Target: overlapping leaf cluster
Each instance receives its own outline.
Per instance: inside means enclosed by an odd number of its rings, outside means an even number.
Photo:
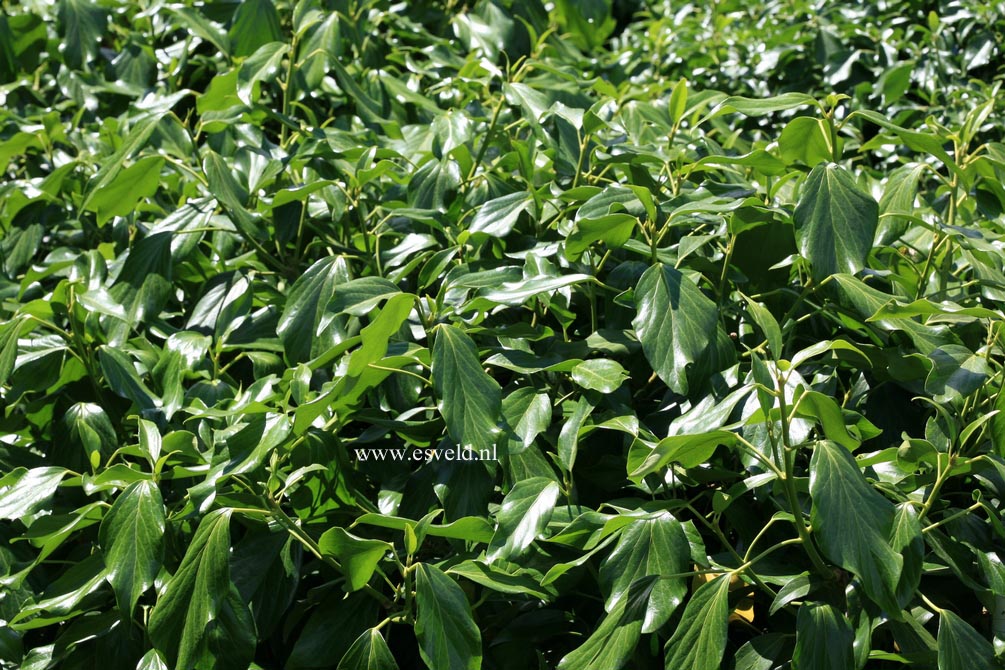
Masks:
[[[1005,642],[1002,494],[1005,487],[1003,352],[1005,161],[1000,85],[1005,13],[993,3],[659,2],[655,0],[521,1],[246,0],[224,3],[37,0],[4,4],[0,19],[0,261],[0,538],[0,666],[28,668],[368,668],[752,669],[993,668]]]

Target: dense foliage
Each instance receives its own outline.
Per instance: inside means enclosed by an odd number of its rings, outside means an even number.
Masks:
[[[0,666],[27,668],[545,669],[991,669],[1005,646],[1005,413],[1003,337],[1005,201],[1003,5],[983,2],[666,1],[246,0],[199,4],[158,0],[5,0],[0,18],[0,406]]]

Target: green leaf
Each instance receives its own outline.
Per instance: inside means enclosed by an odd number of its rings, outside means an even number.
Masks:
[[[83,448],[92,471],[96,471],[104,460],[111,456],[119,444],[113,425],[105,412],[100,406],[93,403],[76,403],[67,409],[63,419],[68,429],[70,440]]]
[[[377,316],[360,333],[362,341],[361,346],[350,355],[346,374],[355,378],[364,372],[370,364],[375,363],[385,356],[387,352],[389,340],[399,329],[405,321],[412,309],[416,299],[414,295],[400,293],[390,298]]]
[[[748,311],[754,321],[762,331],[768,344],[769,351],[776,359],[781,358],[783,351],[783,342],[781,329],[777,321],[771,312],[762,304],[754,301],[746,296],[744,296]]]
[[[872,247],[878,223],[878,205],[873,198],[859,189],[854,178],[846,169],[834,164],[820,164],[813,169],[803,185],[799,202],[794,213],[795,232],[800,254],[810,262],[814,278],[820,281],[831,275],[842,272],[853,274],[861,270]]]
[[[501,405],[501,411],[506,425],[511,432],[509,443],[508,453],[513,454],[518,453],[531,445],[539,434],[545,431],[551,423],[552,409],[549,396],[544,393],[538,393],[535,389],[526,387],[515,390],[503,399]]]
[[[156,484],[149,481],[140,481],[131,485],[119,495],[100,524],[99,539],[106,566],[106,578],[113,588],[120,609],[127,618],[131,615],[139,598],[153,583],[161,566],[164,544],[164,534],[166,522],[164,504]]]
[[[843,614],[832,606],[825,604],[805,604],[798,609],[795,648],[792,659],[792,670],[856,670],[853,651],[854,634],[851,625]]]
[[[573,380],[580,386],[584,388],[598,391],[607,394],[612,393],[619,388],[628,376],[627,371],[616,361],[605,359],[591,359],[578,364],[571,372]]]
[[[228,32],[233,55],[237,57],[249,56],[266,44],[273,42],[284,42],[285,40],[281,27],[280,18],[272,0],[243,0],[234,15],[232,24]]]
[[[780,155],[788,164],[799,161],[811,167],[816,166],[820,163],[834,159],[828,127],[824,120],[811,117],[797,117],[788,123],[782,131],[778,140]]]
[[[297,279],[291,288],[277,326],[277,332],[284,346],[287,357],[291,362],[302,362],[313,358],[344,339],[338,319],[328,311],[328,305],[335,293],[336,284],[348,281],[348,270],[343,260],[336,257],[328,257],[318,261]]]
[[[687,578],[682,576],[670,577],[687,573],[691,564],[690,549],[683,527],[671,514],[664,512],[651,517],[634,521],[622,530],[617,544],[600,566],[600,583],[602,591],[608,594],[605,604],[606,611],[612,612],[621,600],[628,597],[631,585],[638,579],[649,576],[659,577],[651,589],[644,613],[642,633],[654,632],[663,626],[683,600],[687,592]]]
[[[130,400],[135,404],[141,412],[151,412],[159,408],[160,402],[140,378],[127,354],[118,349],[102,346],[97,353],[102,373],[108,386],[114,393]]]
[[[247,209],[250,195],[246,187],[239,183],[232,168],[224,157],[211,150],[206,152],[203,168],[208,183],[209,189],[223,207],[236,228],[246,239],[260,241],[267,238],[265,227],[260,218]]]
[[[676,269],[662,264],[656,264],[648,269],[641,277],[635,290],[636,316],[632,323],[642,345],[644,354],[657,374],[671,390],[686,395],[690,387],[690,379],[707,370],[714,359],[711,351],[715,346],[715,337],[718,327],[718,311],[715,304]]]
[[[501,411],[501,390],[498,384],[482,369],[476,346],[469,336],[455,326],[444,325],[437,328],[432,355],[432,368],[433,386],[439,400],[439,409],[446,422],[448,434],[458,446],[479,451],[491,449],[500,430],[497,424]]]
[[[279,72],[283,58],[289,51],[289,45],[278,42],[271,42],[263,45],[241,64],[237,80],[236,93],[240,100],[247,105],[253,105],[258,99],[261,82],[266,82],[274,80]],[[274,203],[275,207],[283,203]]]
[[[951,611],[943,609],[939,614],[938,643],[938,670],[969,670],[994,667],[994,650],[992,644],[969,624]]]
[[[23,467],[14,468],[0,479],[0,519],[16,520],[33,514],[46,504],[56,491],[67,471],[63,468],[50,466],[27,469]]]
[[[59,31],[62,38],[61,50],[65,61],[68,66],[75,69],[82,69],[97,55],[101,38],[104,34],[107,22],[106,12],[94,3],[87,0],[60,0],[58,8]]]
[[[389,551],[393,551],[393,546],[387,542],[357,537],[340,528],[336,527],[325,532],[317,542],[323,554],[336,557],[341,563],[347,582],[347,591],[355,591],[361,589],[368,583],[380,562]]]
[[[719,445],[733,446],[738,441],[735,433],[723,430],[716,430],[712,432],[687,435],[675,435],[664,438],[652,449],[639,439],[633,444],[628,457],[628,476],[637,481],[649,474],[657,471],[669,464],[676,462],[685,467],[696,467],[706,462]]]
[[[370,629],[362,634],[352,645],[342,658],[338,665],[336,670],[398,670],[398,666],[380,631],[376,629]]]
[[[611,611],[607,614],[585,642],[561,659],[557,670],[618,670],[626,664],[633,654],[641,636],[643,621],[650,598],[650,592],[658,580],[651,578],[644,578],[633,583],[626,594]]]
[[[723,575],[701,585],[692,595],[686,606],[680,623],[665,647],[665,670],[718,670],[725,651],[727,635],[729,575]]]
[[[561,490],[557,483],[544,477],[537,477],[518,482],[505,497],[497,514],[497,528],[492,540],[487,554],[490,562],[501,559],[508,559],[521,553],[536,539],[543,533],[553,512]]]
[[[925,381],[925,390],[937,403],[961,402],[967,397],[982,387],[990,377],[991,371],[984,356],[975,354],[965,347],[956,345],[945,345],[928,354],[934,364]]]
[[[417,610],[415,624],[415,634],[418,639],[420,655],[430,670],[480,670],[482,658],[482,645],[481,636],[464,592],[456,582],[436,567],[425,563],[418,563],[415,570]]]
[[[185,553],[184,558],[151,612],[148,629],[151,641],[176,669],[187,670],[194,667],[205,652],[207,632],[206,625],[218,617],[231,588],[229,561],[230,553],[230,509],[220,509],[212,512],[204,517]]]
[[[469,228],[470,233],[483,233],[495,237],[502,238],[509,234],[517,222],[520,214],[533,206],[534,200],[530,193],[524,192],[517,192],[493,199],[483,204],[475,215]]]
[[[843,447],[831,441],[820,441],[815,443],[810,465],[810,491],[813,503],[811,517],[814,534],[824,555],[838,565],[854,573],[859,577],[868,596],[891,614],[897,615],[901,609],[896,596],[904,562],[903,557],[890,546],[895,514],[894,505],[869,485],[851,454]]]
[[[88,209],[96,213],[97,223],[100,228],[112,218],[116,216],[123,216],[135,210],[138,203],[156,193],[160,184],[160,174],[165,162],[164,158],[159,156],[146,156],[120,172],[114,180],[94,191],[88,201]]]

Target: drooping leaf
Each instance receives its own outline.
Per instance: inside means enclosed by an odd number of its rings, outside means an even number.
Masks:
[[[399,667],[379,630],[371,629],[362,634],[353,644],[345,654],[339,663],[337,670],[395,670]]]
[[[842,613],[830,605],[818,603],[805,605],[799,608],[797,624],[795,648],[792,659],[793,670],[855,670],[855,665],[852,647],[854,636],[850,623]]]

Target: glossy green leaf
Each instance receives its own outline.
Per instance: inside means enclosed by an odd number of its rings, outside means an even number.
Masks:
[[[820,164],[813,169],[802,188],[800,199],[794,213],[795,232],[800,254],[810,262],[814,276],[818,281],[840,272],[854,274],[863,268],[874,239],[878,223],[878,205],[872,197],[862,191],[847,170],[835,164]]]
[[[703,584],[693,593],[686,606],[680,623],[665,647],[665,667],[669,670],[713,670],[718,669],[724,655],[727,633],[729,576],[721,576]]]
[[[207,642],[207,625],[219,616],[231,587],[229,563],[230,543],[230,509],[221,509],[206,515],[200,523],[192,542],[187,549],[181,563],[150,614],[149,632],[156,649],[162,653],[175,668],[193,668],[204,653]]]
[[[299,277],[291,288],[277,326],[277,333],[282,341],[288,358],[294,362],[307,361],[344,338],[340,331],[340,321],[326,309],[335,293],[336,285],[348,280],[348,271],[339,258],[330,257],[318,261]]]
[[[473,233],[483,233],[495,237],[504,237],[509,234],[516,224],[521,213],[530,209],[534,201],[529,193],[518,192],[496,198],[485,203],[480,208],[472,219],[469,231]]]
[[[691,379],[698,373],[707,369],[712,361],[711,351],[715,346],[715,336],[718,326],[718,311],[714,303],[702,293],[700,289],[677,270],[660,263],[649,268],[641,277],[635,291],[637,315],[632,322],[647,358],[653,369],[671,390],[684,394],[688,393]]]
[[[653,584],[644,612],[642,632],[647,633],[660,629],[682,602],[687,591],[687,579],[683,575],[688,572],[690,564],[690,549],[682,525],[668,512],[653,517],[636,520],[622,530],[617,545],[600,565],[600,586],[607,595],[605,609],[612,613],[620,601],[628,597],[631,585],[638,579],[649,576],[657,576],[657,581]]]
[[[501,413],[501,390],[498,384],[482,369],[475,344],[465,332],[454,326],[442,326],[437,329],[432,355],[432,376],[434,389],[439,400],[439,409],[446,422],[448,434],[458,446],[478,451],[491,449],[500,430],[497,424]]]
[[[417,611],[415,625],[415,634],[418,639],[420,655],[430,670],[478,670],[482,663],[482,644],[480,631],[475,623],[470,606],[463,591],[457,583],[438,568],[425,563],[416,565],[415,574]]]
[[[122,170],[112,182],[94,191],[88,202],[88,208],[96,213],[98,227],[105,225],[112,217],[125,215],[133,211],[139,202],[153,195],[158,189],[161,171],[166,161],[160,156],[147,156],[137,161],[132,165]]]
[[[129,486],[117,499],[105,516],[100,526],[99,537],[106,568],[106,577],[115,592],[120,609],[128,615],[132,612],[139,598],[153,583],[162,563],[165,528],[166,524],[164,504],[157,486],[151,481],[140,481]]]
[[[629,374],[618,362],[604,359],[585,360],[576,366],[571,373],[573,380],[581,387],[603,393],[611,393],[618,389],[626,379]]]
[[[371,629],[359,637],[344,655],[338,665],[338,670],[395,670],[399,667],[379,630]]]
[[[228,35],[234,56],[241,57],[250,55],[267,43],[285,41],[281,27],[281,20],[272,0],[243,0],[234,15],[232,24],[229,30]]]
[[[655,579],[649,578],[634,582],[626,594],[600,622],[584,643],[562,658],[558,666],[558,670],[619,670],[627,663],[640,639],[643,619],[650,597],[650,592],[656,583]]]
[[[34,513],[40,509],[57,490],[66,472],[64,468],[48,466],[29,469],[18,467],[5,474],[0,480],[0,518],[14,520]]]
[[[943,610],[939,613],[938,642],[938,670],[962,670],[974,668],[994,668],[994,651],[990,642],[969,624],[950,610]]]
[[[838,565],[856,574],[870,598],[889,611],[899,612],[900,607],[895,595],[904,565],[904,558],[889,545],[895,516],[894,505],[869,485],[852,456],[844,447],[828,440],[815,443],[810,466],[810,491],[813,501],[811,516],[815,536],[824,555]]]
[[[795,648],[792,659],[793,670],[854,670],[856,666],[852,649],[854,636],[851,626],[847,619],[840,611],[828,604],[806,604],[800,608],[797,623]]]
[[[510,559],[522,552],[543,533],[553,512],[560,493],[559,484],[548,479],[539,477],[518,482],[505,497],[497,515],[498,526],[490,544],[488,555],[489,560]]]

